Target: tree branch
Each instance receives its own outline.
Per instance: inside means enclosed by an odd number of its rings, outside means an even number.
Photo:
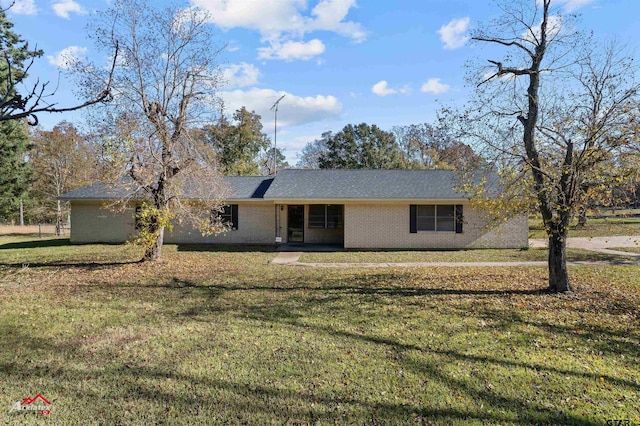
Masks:
[[[42,107],[38,107],[44,96],[44,91],[49,82],[41,84],[37,81],[34,85],[30,94],[24,97],[18,94],[12,96],[8,94],[13,91],[15,87],[11,73],[11,63],[6,52],[4,54],[4,58],[7,63],[7,67],[9,70],[9,75],[7,95],[0,99],[0,121],[18,120],[26,117],[28,125],[35,126],[38,124],[38,119],[36,114],[43,113],[58,113],[74,111],[102,102],[109,102],[113,99],[112,88],[113,78],[118,52],[118,45],[116,42],[114,57],[106,88],[98,94],[95,98],[76,106],[63,108],[56,108],[54,104]],[[28,105],[33,100],[32,105]],[[38,86],[40,89],[38,93]]]

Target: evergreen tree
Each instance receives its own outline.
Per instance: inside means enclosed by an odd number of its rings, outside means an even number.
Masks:
[[[7,19],[5,10],[0,9],[0,51],[2,54],[0,60],[0,78],[2,82],[0,85],[0,117],[9,114],[15,110],[24,110],[25,99],[17,93],[16,87],[19,83],[23,82],[27,75],[26,70],[30,66],[30,61],[41,56],[44,52],[41,50],[30,50],[28,43],[24,40],[12,30],[13,24]]]
[[[29,187],[31,172],[29,165],[26,161],[26,154],[29,148],[29,138],[23,122],[19,121],[8,121],[4,122],[0,122],[0,221],[8,222],[19,218],[19,206],[20,200],[26,201],[27,192]]]
[[[29,140],[25,125],[20,121],[11,120],[0,122],[0,220],[9,221],[18,218],[20,200],[25,198],[29,183],[30,175],[30,168],[26,161],[26,154],[29,148]],[[12,31],[13,25],[7,18],[5,11],[0,8],[0,82],[0,116],[24,101],[16,91],[15,86],[25,80],[29,60],[41,56],[43,52],[39,50],[30,50],[27,42]]]

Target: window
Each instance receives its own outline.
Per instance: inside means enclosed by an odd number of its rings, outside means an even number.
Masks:
[[[462,225],[463,221],[462,214],[462,205],[410,205],[410,232],[413,233],[424,231],[447,232],[451,232],[462,233]]]
[[[236,230],[238,229],[238,205],[224,205],[221,211],[217,212],[213,212],[218,216],[220,220],[223,224],[227,224],[231,226],[231,229]],[[212,216],[212,220],[214,219]]]
[[[308,205],[308,228],[335,229],[343,227],[343,205]]]
[[[308,222],[308,228],[325,228],[325,205],[309,205]]]

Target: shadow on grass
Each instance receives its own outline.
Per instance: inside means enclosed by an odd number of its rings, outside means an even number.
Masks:
[[[17,380],[26,377],[59,378],[68,381],[76,377],[106,381],[106,390],[90,396],[99,400],[108,393],[110,399],[163,404],[179,403],[180,416],[192,410],[205,410],[209,407],[234,417],[239,423],[249,422],[256,413],[281,420],[299,419],[303,423],[327,422],[334,419],[336,404],[348,407],[338,412],[338,416],[358,418],[357,423],[385,424],[434,421],[440,424],[469,421],[490,423],[597,425],[603,423],[590,420],[570,411],[561,412],[559,407],[546,406],[546,397],[531,402],[472,378],[453,377],[445,367],[456,364],[481,369],[499,366],[527,374],[534,380],[540,380],[539,371],[552,374],[557,379],[586,379],[596,383],[602,378],[618,386],[639,390],[638,383],[618,377],[515,358],[501,353],[469,354],[454,346],[436,347],[387,336],[373,329],[352,331],[349,324],[340,325],[339,315],[332,325],[314,324],[309,319],[314,315],[331,318],[333,309],[353,309],[360,299],[369,298],[382,305],[389,298],[399,306],[419,295],[437,301],[435,309],[447,310],[451,306],[440,302],[460,296],[486,296],[507,300],[513,295],[536,296],[544,291],[525,289],[462,289],[439,287],[399,287],[379,285],[383,282],[401,282],[402,274],[343,275],[342,280],[325,277],[279,277],[266,280],[264,287],[240,280],[237,285],[204,285],[175,276],[161,284],[151,282],[145,288],[166,287],[161,304],[163,321],[175,321],[178,317],[189,321],[200,314],[205,322],[210,315],[225,315],[288,327],[298,327],[305,332],[374,345],[377,352],[392,351],[401,368],[423,375],[425,382],[437,382],[442,388],[457,392],[490,409],[490,413],[474,406],[440,407],[438,402],[396,401],[387,397],[383,402],[369,394],[359,395],[353,386],[342,389],[298,387],[294,389],[285,384],[257,383],[231,377],[217,378],[213,375],[187,374],[155,361],[150,365],[135,365],[116,359],[105,365],[91,365],[81,371],[74,370],[71,362],[57,366],[22,364],[20,360],[0,364],[0,379]],[[481,311],[495,322],[487,327],[502,334],[508,324],[520,323],[558,335],[566,334],[582,340],[585,347],[595,347],[596,332],[601,335],[598,340],[615,342],[613,331],[604,327],[576,334],[573,327],[513,316],[513,309],[507,308]],[[68,354],[70,359],[86,357],[77,341],[58,342],[59,336],[32,335],[25,331],[16,331],[7,323],[0,331],[0,342],[14,351],[21,347],[26,354],[38,351]],[[232,296],[222,304],[214,304],[210,301],[227,292],[290,292],[280,299],[253,297],[234,303]],[[223,390],[226,396],[225,402],[197,397],[210,388]],[[169,389],[157,383],[169,378],[188,385],[190,392]],[[85,289],[94,296],[99,288],[140,287],[134,284],[98,284]],[[125,414],[112,410],[110,422],[131,423]],[[136,300],[157,300],[159,293],[150,290],[147,294],[136,294]],[[336,304],[349,295],[362,296],[345,305]],[[173,303],[179,297],[187,306],[177,306]],[[112,382],[115,375],[121,385],[114,388]],[[211,294],[203,302],[203,292]],[[549,301],[562,298],[549,295]],[[475,311],[468,315],[483,317]],[[176,316],[166,316],[167,310]],[[79,395],[85,401],[88,395]],[[631,344],[625,351],[633,349]]]
[[[178,252],[261,252],[270,253],[276,251],[275,246],[271,245],[231,245],[209,244],[176,244]]]
[[[289,305],[265,305],[249,307],[242,315],[266,322],[283,324],[288,326],[299,327],[306,332],[313,329],[320,334],[326,334],[341,338],[352,339],[390,348],[398,354],[396,361],[405,362],[404,354],[411,351],[427,355],[450,358],[442,360],[442,364],[463,362],[473,365],[485,366],[490,364],[533,372],[542,371],[567,377],[583,378],[595,382],[602,380],[623,387],[640,391],[640,384],[636,381],[613,376],[595,371],[581,371],[546,365],[530,361],[513,360],[505,357],[469,354],[453,350],[401,342],[388,337],[342,330],[333,326],[317,325],[301,320],[303,316],[295,313],[294,306],[300,311],[314,308],[318,303],[318,299],[311,299],[305,308],[299,303]],[[430,379],[437,379],[456,389],[466,389],[466,393],[475,400],[483,401],[496,407],[513,409],[517,412],[532,410],[547,414],[549,418],[527,419],[533,423],[546,424],[598,424],[586,422],[568,417],[566,423],[552,416],[557,415],[557,411],[542,407],[538,407],[515,398],[508,398],[485,388],[475,388],[470,384],[461,379],[455,379],[442,373],[442,366],[428,366],[421,362],[413,361],[409,367],[429,374]],[[533,325],[559,335],[568,335],[581,340],[586,346],[592,346],[595,350],[602,349],[603,340],[609,341],[612,347],[608,352],[625,355],[631,358],[637,357],[637,344],[632,341],[622,341],[616,333],[600,327],[593,331],[576,334],[573,328],[540,322],[533,322],[521,319],[522,324]],[[502,329],[501,320],[491,328]],[[505,313],[513,323],[512,315]],[[500,315],[496,313],[493,318]]]
[[[447,388],[464,394],[486,407],[484,411],[470,407],[466,409],[425,406],[419,402],[377,400],[349,389],[334,390],[310,386],[294,390],[282,386],[183,373],[167,365],[140,365],[133,361],[115,360],[107,365],[78,369],[68,365],[28,364],[28,369],[15,362],[0,364],[0,377],[7,381],[44,378],[65,381],[81,377],[85,380],[106,382],[105,392],[83,392],[73,398],[82,405],[81,400],[103,399],[107,392],[111,405],[124,401],[149,402],[176,407],[180,415],[197,414],[209,407],[241,422],[248,421],[257,414],[264,418],[276,418],[288,424],[324,422],[350,418],[360,419],[357,423],[372,424],[395,424],[424,423],[432,420],[445,423],[475,420],[491,423],[548,424],[581,425],[593,426],[602,424],[571,413],[565,413],[541,404],[503,395],[496,391],[464,379],[453,378],[445,373],[440,364],[403,355],[407,351],[425,351],[417,346],[400,343],[391,339],[351,333],[326,327],[312,327],[322,332],[392,348],[398,352],[399,360],[405,367],[424,375],[426,381],[437,381]],[[30,350],[47,351],[54,353],[63,352],[71,357],[80,356],[78,344],[56,344],[52,338],[37,338],[24,334],[15,337],[15,342],[27,346]],[[485,357],[474,357],[451,351],[440,351],[435,354],[468,362],[493,363],[505,362]],[[172,391],[159,384],[168,381],[188,384],[189,392]],[[109,410],[105,415],[115,422],[126,422],[128,414],[120,410]],[[217,396],[222,394],[224,399],[208,400],[202,396],[212,389]],[[119,385],[116,389],[109,386],[115,376]],[[525,364],[512,363],[519,367],[529,367]],[[335,407],[345,406],[336,412]],[[156,415],[167,415],[164,411]],[[311,327],[304,325],[306,331]]]
[[[120,266],[145,263],[143,260],[119,261],[111,262],[107,261],[103,262],[77,262],[55,261],[56,260],[48,262],[28,262],[12,263],[0,263],[0,266],[15,268],[21,268],[27,266],[32,268],[43,267],[74,268],[90,271],[94,270],[105,269],[116,266]]]
[[[54,238],[50,239],[41,239],[25,241],[0,244],[0,250],[19,249],[47,248],[51,247],[55,247],[70,246],[71,244],[69,238]]]

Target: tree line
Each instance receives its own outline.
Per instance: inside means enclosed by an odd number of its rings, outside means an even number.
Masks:
[[[390,131],[384,131],[374,124],[361,123],[356,125],[349,124],[337,133],[325,132],[320,138],[308,143],[301,151],[297,167],[303,168],[338,169],[357,169],[361,168],[380,169],[441,169],[460,170],[481,167],[483,160],[469,145],[457,140],[446,127],[427,123],[393,127]]]

